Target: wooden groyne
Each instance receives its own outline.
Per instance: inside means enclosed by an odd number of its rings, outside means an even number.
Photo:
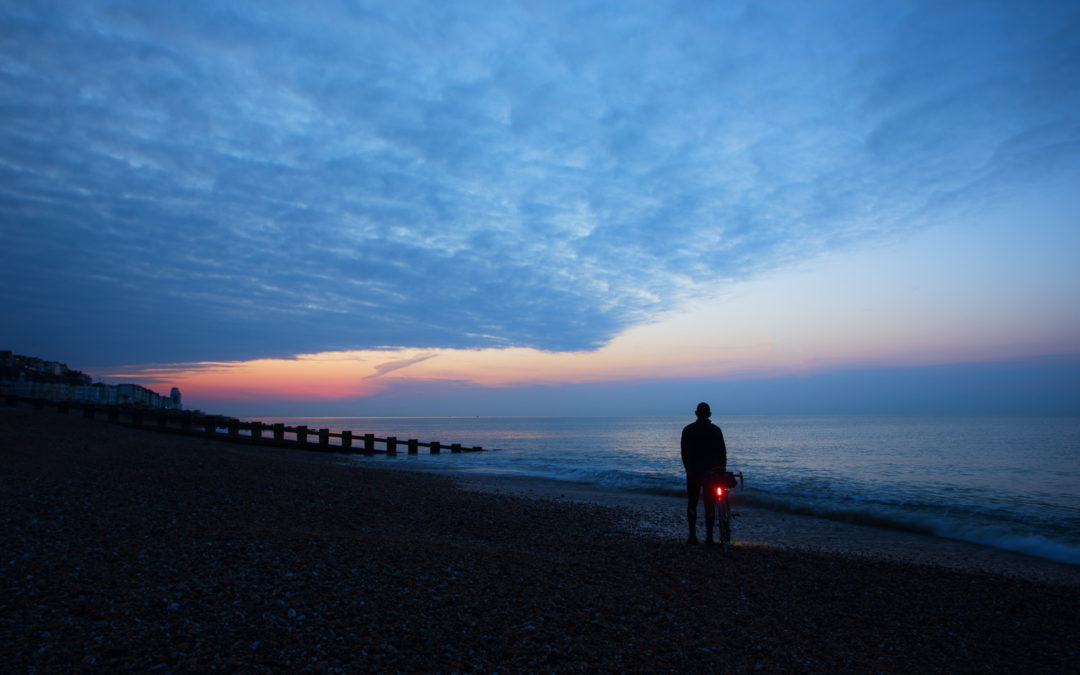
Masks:
[[[247,422],[234,418],[197,412],[160,409],[148,409],[74,402],[59,402],[5,395],[6,403],[9,407],[28,405],[35,409],[55,408],[61,414],[76,414],[88,419],[106,419],[112,423],[162,432],[205,437],[224,441],[256,445],[282,447],[347,454],[378,454],[395,455],[402,451],[415,456],[423,447],[431,454],[439,454],[444,451],[455,453],[484,451],[481,446],[464,446],[459,443],[445,444],[439,441],[422,441],[415,439],[401,439],[391,436],[380,438],[370,433],[358,434],[349,430],[333,432],[326,428],[316,429],[301,425],[289,426],[281,423],[269,424],[257,421]]]

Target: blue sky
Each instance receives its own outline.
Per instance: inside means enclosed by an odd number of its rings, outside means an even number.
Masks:
[[[37,2],[0,4],[0,304],[0,346],[66,362],[96,374],[161,382],[202,369],[323,354],[349,354],[365,387],[325,397],[319,405],[419,414],[392,392],[454,390],[446,400],[515,394],[527,408],[537,387],[579,391],[636,382],[642,398],[655,396],[642,382],[669,382],[688,393],[736,381],[784,382],[838,373],[1032,360],[1080,354],[1080,275],[1071,259],[1080,246],[1080,9],[1070,2],[385,2]],[[1039,399],[1060,407],[1062,393],[1080,389],[1074,360]],[[182,377],[190,400],[228,408],[230,397]],[[248,409],[283,396],[265,376],[245,389]],[[510,356],[531,364],[514,378],[496,378]],[[290,377],[323,378],[317,369]],[[685,342],[700,331],[709,343]]]

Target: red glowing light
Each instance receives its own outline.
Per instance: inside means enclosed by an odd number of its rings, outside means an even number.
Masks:
[[[723,493],[723,487],[719,485],[716,489],[716,493],[718,497],[722,497]]]

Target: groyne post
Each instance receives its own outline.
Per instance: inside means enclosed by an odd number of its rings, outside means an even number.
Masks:
[[[460,443],[444,444],[438,441],[424,442],[414,439],[402,440],[395,436],[377,439],[374,433],[362,434],[363,446],[362,450],[355,444],[356,434],[351,429],[333,433],[329,428],[310,429],[306,424],[292,427],[282,423],[269,424],[259,421],[245,422],[229,416],[204,414],[198,411],[174,410],[138,407],[130,405],[105,405],[75,400],[54,401],[0,393],[0,405],[18,406],[28,403],[39,411],[49,406],[61,414],[74,415],[73,409],[82,411],[82,417],[93,420],[104,410],[109,422],[120,423],[122,418],[129,426],[142,427],[148,424],[156,426],[160,431],[175,432],[218,438],[219,430],[223,428],[229,440],[239,440],[244,430],[248,430],[252,444],[270,440],[268,433],[272,428],[273,441],[277,444],[327,452],[334,451],[347,454],[359,451],[367,455],[379,454],[375,443],[383,443],[388,456],[396,455],[401,445],[405,444],[409,455],[418,455],[420,446],[428,447],[431,455],[439,455],[444,448],[454,453],[483,451],[481,446],[467,447]],[[335,447],[330,441],[330,437],[340,437],[340,446]],[[285,439],[286,432],[294,433],[295,439]],[[313,439],[309,445],[309,434],[317,435],[317,441]]]

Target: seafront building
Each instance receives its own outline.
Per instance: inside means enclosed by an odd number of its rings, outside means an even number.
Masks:
[[[108,406],[129,406],[158,409],[182,409],[180,389],[173,387],[168,397],[136,384],[119,384],[113,385],[92,381],[91,377],[80,371],[69,369],[66,364],[33,357],[14,354],[6,350],[0,352],[0,395],[14,395],[25,398],[96,404]]]

